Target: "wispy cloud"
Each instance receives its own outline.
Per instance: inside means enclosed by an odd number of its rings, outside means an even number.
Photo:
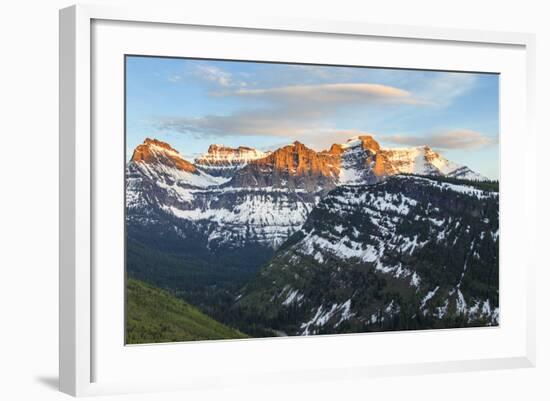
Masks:
[[[169,76],[168,80],[172,82],[179,82],[183,81],[187,78],[200,79],[215,85],[215,86],[223,88],[246,87],[248,83],[243,80],[237,78],[231,73],[214,65],[204,62],[199,62],[192,64],[190,68],[180,73],[176,73]]]
[[[434,148],[441,149],[449,149],[471,150],[480,148],[486,146],[493,145],[498,143],[498,137],[489,136],[476,131],[464,129],[456,129],[443,132],[439,132],[422,136],[400,135],[387,135],[382,137],[384,141],[394,144],[413,146],[429,145]]]
[[[162,117],[157,120],[156,124],[159,129],[177,132],[202,137],[206,136],[213,137],[233,136],[240,135],[248,136],[253,135],[284,136],[291,136],[300,132],[295,123],[288,120],[278,120],[274,118],[273,114],[268,111],[254,111],[252,112],[243,112],[227,116],[215,115],[209,115],[198,117]]]
[[[273,100],[280,103],[307,104],[338,106],[354,104],[358,105],[375,102],[383,102],[417,104],[424,101],[414,98],[411,93],[405,90],[390,86],[378,84],[366,83],[337,83],[335,84],[298,85],[264,89],[242,89],[228,94],[239,96],[260,96],[264,98]]]
[[[264,89],[241,89],[218,92],[216,96],[227,96],[248,99],[260,104],[265,104],[262,108],[249,109],[228,115],[207,115],[199,117],[163,117],[158,119],[157,125],[159,129],[194,135],[218,137],[241,135],[258,135],[298,137],[314,132],[335,132],[326,121],[344,109],[367,107],[374,105],[378,107],[385,105],[419,105],[424,103],[421,99],[417,99],[409,92],[395,87],[377,84],[363,83],[349,83],[347,84],[331,84],[301,85]]]
[[[476,75],[464,73],[439,73],[430,78],[423,80],[415,92],[419,97],[436,106],[441,107],[447,107],[457,98],[465,94],[470,91],[475,87],[477,79]]]
[[[363,126],[380,115],[400,117],[414,115],[418,111],[417,107],[430,108],[445,108],[476,86],[476,76],[471,74],[417,72],[413,73],[390,70],[372,70],[299,65],[285,67],[292,70],[291,78],[301,77],[304,82],[306,76],[315,76],[314,83],[262,86],[262,79],[270,80],[269,74],[260,68],[253,77],[243,73],[232,73],[216,65],[205,63],[193,63],[184,75],[172,77],[176,81],[189,78],[201,80],[210,84],[209,97],[226,97],[231,104],[238,100],[242,106],[239,111],[225,115],[207,114],[195,117],[181,116],[163,116],[156,119],[156,129],[199,137],[256,136],[289,137],[307,142],[308,138],[323,147],[361,133],[357,126],[334,126],[332,121],[342,113],[352,111],[363,113],[364,119],[360,122]],[[395,144],[412,145],[426,144],[439,149],[474,149],[495,143],[493,138],[475,131],[460,129],[422,136],[400,135],[384,136],[385,141]],[[366,74],[377,78],[378,82],[358,81],[354,79]],[[392,80],[397,84],[391,85],[379,83]],[[403,107],[414,107],[403,114]],[[261,79],[259,84],[251,80]],[[346,82],[340,79],[353,79]]]
[[[232,74],[221,69],[215,66],[210,65],[198,64],[196,68],[196,74],[200,76],[204,79],[208,81],[216,83],[223,87],[229,87],[234,85],[234,82]]]
[[[167,77],[168,81],[173,82],[180,82],[182,79],[184,77],[180,74],[172,74]]]

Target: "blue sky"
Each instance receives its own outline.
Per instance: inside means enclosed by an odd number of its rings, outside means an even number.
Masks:
[[[126,64],[126,79],[127,157],[131,157],[133,149],[149,136],[168,142],[189,160],[206,151],[212,142],[236,147],[240,145],[270,150],[297,140],[317,150],[327,149],[332,143],[343,143],[350,137],[361,134],[371,134],[384,147],[404,147],[427,144],[452,161],[464,164],[491,178],[498,178],[499,92],[498,75],[353,67],[342,67],[128,56]]]

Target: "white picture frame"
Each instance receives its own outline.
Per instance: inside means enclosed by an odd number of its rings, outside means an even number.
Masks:
[[[520,263],[521,276],[503,275],[508,286],[516,285],[517,322],[503,321],[501,327],[491,332],[449,330],[407,334],[419,344],[437,342],[440,337],[449,342],[457,336],[467,338],[464,344],[486,335],[485,341],[501,341],[500,348],[473,351],[464,358],[442,357],[420,360],[412,354],[398,361],[378,359],[372,363],[342,358],[330,365],[331,351],[350,343],[360,347],[369,338],[373,341],[395,338],[396,332],[372,335],[328,336],[296,343],[304,339],[226,341],[189,345],[182,344],[134,347],[131,355],[122,356],[123,343],[119,342],[121,357],[129,360],[106,359],[111,350],[106,345],[108,319],[118,319],[120,315],[106,317],[93,295],[106,277],[93,272],[101,258],[95,238],[102,226],[97,194],[105,192],[97,179],[98,157],[110,157],[93,135],[102,115],[93,98],[99,95],[91,82],[95,72],[103,68],[95,57],[106,46],[100,35],[132,29],[137,36],[144,27],[158,26],[159,37],[170,34],[169,29],[191,27],[204,29],[268,35],[300,35],[348,40],[372,39],[436,45],[440,47],[454,46],[453,51],[470,48],[482,50],[486,46],[507,52],[503,59],[494,58],[492,67],[477,69],[473,59],[470,70],[501,72],[497,64],[509,58],[510,87],[503,90],[502,96],[512,93],[513,85],[520,95],[515,100],[516,111],[506,102],[501,105],[501,112],[518,113],[502,124],[504,133],[512,127],[521,130],[525,154],[518,156],[524,164],[515,171],[508,167],[513,156],[508,133],[502,137],[501,164],[502,195],[505,206],[501,206],[504,239],[513,230],[534,227],[535,199],[515,189],[535,188],[535,178],[524,173],[535,161],[535,135],[533,131],[534,89],[534,34],[491,32],[406,26],[377,25],[358,22],[278,19],[271,18],[230,20],[219,16],[188,15],[184,10],[167,10],[152,8],[113,8],[106,6],[79,5],[60,10],[60,341],[60,391],[76,396],[141,391],[207,388],[213,386],[245,385],[250,380],[267,383],[346,378],[358,379],[372,376],[529,367],[535,364],[534,270],[536,261],[531,251],[522,260],[518,252],[509,256]],[[148,366],[172,357],[171,346],[184,351],[191,361],[203,352],[205,356],[222,355],[242,361],[236,365],[262,361],[246,358],[246,354],[266,353],[269,348],[282,355],[287,349],[312,355],[321,347],[330,351],[326,365],[304,363],[295,369],[264,369],[260,366],[247,370],[245,365],[235,377],[222,367],[210,374],[200,369],[190,369],[185,380],[176,375],[153,377],[153,373],[139,370],[135,363],[142,358]],[[119,370],[121,362],[135,367],[125,376],[111,373],[103,379],[101,369],[107,362]],[[105,56],[124,52],[116,45],[131,40],[119,34]],[[445,70],[445,63],[438,64],[418,61],[420,67]],[[93,41],[94,25],[104,23],[107,29],[98,33],[99,40]],[[122,112],[122,105],[117,106],[118,97],[108,106]],[[111,288],[102,287],[102,292],[110,293]],[[507,343],[511,352],[501,351]],[[111,157],[112,165],[116,165],[117,157]],[[525,242],[525,252],[533,245]],[[153,47],[155,36],[151,34],[151,42]]]

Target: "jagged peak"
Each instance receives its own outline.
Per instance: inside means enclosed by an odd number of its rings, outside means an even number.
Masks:
[[[318,152],[297,140],[273,151],[265,152],[246,146],[233,147],[222,144],[211,144],[207,152],[195,159],[195,164],[188,162],[173,148],[167,143],[154,138],[146,138],[143,143],[136,147],[130,161],[138,163],[158,164],[194,173],[198,173],[197,167],[208,169],[235,169],[242,168],[248,164],[267,163],[272,163],[278,168],[294,169],[301,171],[315,166],[314,170],[322,170],[323,174],[334,175],[341,166],[342,158],[347,154],[354,155],[360,150],[365,151],[365,165],[371,166],[373,173],[377,176],[390,175],[402,172],[424,174],[437,172],[443,175],[460,173],[463,166],[448,160],[426,144],[417,146],[394,148],[381,147],[371,134],[352,136],[343,144],[334,143],[328,150]],[[472,171],[469,176],[483,177]],[[293,158],[297,155],[300,160],[296,163]]]
[[[330,148],[327,152],[328,153],[334,155],[340,155],[344,150],[343,146],[340,144],[332,144]]]
[[[235,148],[222,144],[211,144],[208,149],[206,153],[214,153],[220,151],[234,151],[232,152],[239,151],[257,151],[257,149],[251,147],[245,146],[239,146]]]
[[[164,165],[188,172],[195,173],[197,169],[193,164],[183,159],[179,152],[173,148],[167,143],[156,139],[146,138],[143,143],[137,146],[134,151],[130,162],[153,164],[160,164]]]
[[[151,147],[156,147],[167,150],[168,151],[174,152],[179,154],[179,152],[173,148],[167,143],[162,141],[155,138],[150,138],[148,137],[144,139],[143,145]]]
[[[207,152],[196,158],[195,161],[200,164],[223,163],[230,163],[243,164],[266,156],[270,154],[251,147],[245,146],[232,147],[221,144],[211,144],[208,149]]]
[[[315,150],[309,147],[303,143],[297,140],[287,145],[281,147],[273,151],[271,154],[275,155],[276,154],[281,154],[292,153],[296,152],[299,153],[305,153],[318,154],[322,153]]]
[[[354,148],[360,146],[365,150],[370,150],[375,152],[381,149],[379,144],[372,135],[358,135],[348,139],[345,143],[338,145],[344,149]]]

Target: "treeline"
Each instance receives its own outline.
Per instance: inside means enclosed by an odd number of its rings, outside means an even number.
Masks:
[[[408,176],[415,176],[419,177],[426,178],[439,182],[444,182],[452,184],[463,185],[467,185],[481,190],[495,192],[499,192],[499,180],[488,180],[482,181],[461,179],[453,177],[442,176],[438,175],[428,175],[410,174],[404,173],[399,175]]]

